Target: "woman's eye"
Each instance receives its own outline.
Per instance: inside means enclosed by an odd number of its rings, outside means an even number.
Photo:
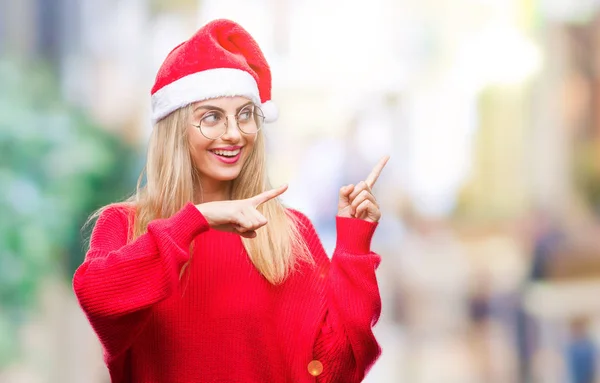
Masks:
[[[203,116],[201,121],[203,125],[204,124],[209,125],[213,125],[219,122],[221,118],[220,114],[213,112],[209,112]]]
[[[253,110],[250,108],[246,108],[248,109],[244,109],[238,113],[238,120],[241,121],[248,121],[251,119],[252,119],[253,114]]]

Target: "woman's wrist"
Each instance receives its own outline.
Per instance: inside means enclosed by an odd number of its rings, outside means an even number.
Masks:
[[[370,248],[373,235],[378,224],[377,222],[370,222],[356,218],[338,217],[336,219],[336,225],[337,235],[336,248],[353,254],[366,254],[370,253]]]

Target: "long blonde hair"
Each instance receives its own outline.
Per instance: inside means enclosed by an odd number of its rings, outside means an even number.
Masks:
[[[138,180],[135,194],[123,202],[135,208],[131,240],[135,239],[146,232],[148,224],[155,219],[171,217],[187,203],[193,201],[197,191],[201,191],[201,176],[193,164],[187,131],[191,107],[187,106],[177,110],[155,124],[149,141],[146,166]],[[272,284],[281,284],[295,269],[299,262],[315,263],[300,232],[300,223],[294,214],[288,211],[279,200],[273,199],[257,207],[268,221],[267,225],[257,230],[257,237],[251,239],[241,238],[251,261],[260,273]],[[238,177],[232,181],[231,199],[246,199],[271,188],[267,175],[264,135],[262,129],[257,134],[253,150],[247,159]],[[181,276],[192,260],[191,260],[181,269]],[[94,214],[92,218],[100,214],[104,207]],[[145,173],[146,183],[142,184]]]

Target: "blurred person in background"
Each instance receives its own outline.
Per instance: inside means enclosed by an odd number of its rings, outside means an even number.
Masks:
[[[596,364],[597,356],[597,348],[593,338],[590,332],[590,320],[586,317],[572,319],[570,326],[571,338],[568,343],[566,353],[566,359],[571,379],[573,383],[593,383],[597,382]]]
[[[285,208],[277,199],[288,187],[270,188],[266,173],[263,123],[277,119],[277,111],[271,100],[271,72],[257,42],[239,24],[226,20],[216,20],[202,27],[188,40],[172,50],[159,70],[152,92],[153,133],[150,139],[145,173],[146,181],[129,200],[100,208],[85,259],[74,275],[73,287],[81,306],[101,342],[112,382],[315,382],[360,382],[381,353],[371,328],[380,316],[381,304],[375,272],[381,258],[369,246],[381,214],[371,189],[388,158],[384,156],[365,181],[340,188],[337,212],[337,244],[330,261],[311,223],[301,212]]]

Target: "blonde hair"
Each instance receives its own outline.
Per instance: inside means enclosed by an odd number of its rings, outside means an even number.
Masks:
[[[138,180],[135,194],[122,203],[135,207],[132,224],[131,241],[146,232],[148,224],[155,219],[171,217],[187,203],[193,201],[197,191],[201,191],[201,175],[194,166],[187,132],[191,107],[188,106],[177,110],[155,124],[149,141],[146,166]],[[273,199],[257,207],[269,223],[256,231],[257,235],[254,239],[241,238],[251,261],[260,273],[272,284],[281,284],[295,269],[299,262],[315,263],[300,232],[301,222],[277,199]],[[253,150],[247,159],[239,175],[232,183],[230,199],[234,200],[249,198],[271,188],[267,175],[264,135],[262,129],[257,134]],[[109,206],[99,209],[90,219],[98,215]],[[180,270],[182,275],[192,259]],[[142,185],[145,173],[147,182]]]

